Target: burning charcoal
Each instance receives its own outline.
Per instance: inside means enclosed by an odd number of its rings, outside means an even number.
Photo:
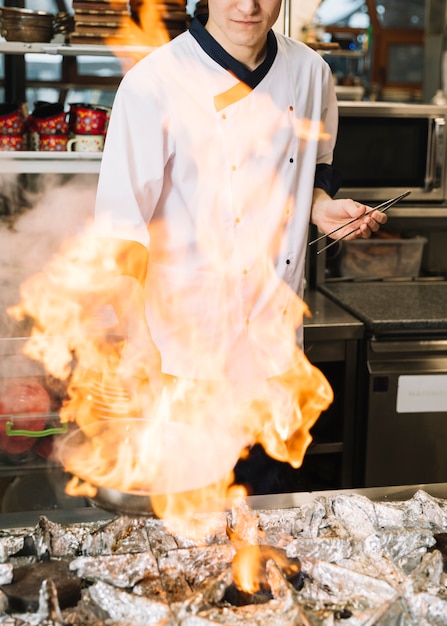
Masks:
[[[86,536],[82,546],[82,553],[89,555],[102,555],[134,553],[143,552],[150,549],[149,541],[143,519],[129,518],[125,516],[120,516],[104,524]]]
[[[267,602],[254,602],[233,606],[228,606],[228,598],[224,597],[227,603],[223,611],[213,606],[200,612],[194,618],[190,617],[183,620],[183,614],[178,615],[181,619],[182,626],[198,626],[202,624],[224,624],[228,626],[234,625],[245,626],[249,624],[267,626],[273,626],[293,624],[297,626],[310,626],[310,622],[306,618],[303,610],[297,601],[296,593],[287,581],[277,564],[270,560],[267,564],[267,574],[274,597]]]
[[[263,587],[257,591],[249,592],[239,588],[236,584],[232,583],[227,588],[223,597],[223,600],[233,606],[238,607],[250,605],[264,604],[272,600],[273,596],[269,588]]]
[[[153,555],[149,552],[145,552],[140,554],[117,555],[107,556],[85,557],[79,557],[70,563],[70,570],[76,571],[77,575],[88,580],[96,581],[100,580],[121,588],[133,587],[137,583],[149,575],[153,576],[158,573],[157,563]]]
[[[275,547],[263,545],[255,546],[248,544],[238,549],[232,563],[232,568],[234,575],[234,580],[225,593],[224,600],[235,606],[244,606],[250,604],[260,604],[270,601],[275,595],[269,576],[272,561],[281,571],[281,575],[298,590],[302,588],[303,580],[300,561],[296,558],[292,559],[288,558],[285,551]],[[242,574],[248,571],[251,573],[247,581]]]
[[[107,612],[111,619],[128,625],[137,626],[174,626],[175,622],[170,609],[167,605],[134,595],[125,591],[118,590],[107,584],[102,582],[98,582],[89,588],[89,594],[93,601],[102,609]]]
[[[12,582],[8,585],[2,585],[2,589],[8,598],[9,610],[18,612],[37,611],[39,607],[40,590],[44,580],[53,580],[56,586],[60,606],[64,608],[76,604],[80,598],[81,580],[70,572],[68,565],[64,562],[55,560],[46,562],[36,563],[14,569]]]

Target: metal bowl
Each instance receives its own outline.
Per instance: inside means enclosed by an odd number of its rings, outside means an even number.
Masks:
[[[29,43],[36,42],[50,42],[53,37],[54,29],[55,16],[51,13],[43,11],[36,11],[14,7],[2,7],[0,10],[0,31],[2,36],[8,41],[17,41]]]
[[[94,488],[95,495],[90,498],[94,505],[109,511],[129,514],[152,515],[151,497],[185,493],[211,485],[230,475],[244,446],[244,439],[239,435],[225,431],[225,427],[210,424],[205,428],[179,422],[168,422],[155,426],[151,421],[140,418],[99,420],[73,431],[56,442],[56,457],[66,471]]]

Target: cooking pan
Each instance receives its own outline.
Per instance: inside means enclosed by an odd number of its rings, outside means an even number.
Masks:
[[[240,432],[230,432],[214,423],[207,424],[206,427],[176,422],[157,424],[142,418],[100,420],[72,431],[57,442],[55,451],[56,457],[66,471],[92,487],[93,496],[87,496],[93,505],[110,512],[131,515],[153,515],[151,500],[154,496],[185,493],[217,483],[232,471],[245,445]]]

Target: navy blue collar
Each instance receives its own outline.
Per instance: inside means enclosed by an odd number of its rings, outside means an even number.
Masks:
[[[210,34],[204,27],[208,18],[207,14],[202,14],[193,18],[189,31],[203,49],[213,60],[224,68],[234,74],[238,79],[246,84],[253,89],[262,81],[270,69],[276,57],[278,47],[276,37],[271,29],[267,35],[267,54],[265,59],[259,67],[252,71],[247,68],[228,53]]]

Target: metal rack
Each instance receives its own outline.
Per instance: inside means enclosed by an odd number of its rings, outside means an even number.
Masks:
[[[0,152],[0,171],[2,174],[6,173],[21,174],[25,173],[34,174],[46,173],[93,174],[99,173],[102,153],[98,152],[90,152],[86,153],[76,152],[63,152],[13,151]]]

